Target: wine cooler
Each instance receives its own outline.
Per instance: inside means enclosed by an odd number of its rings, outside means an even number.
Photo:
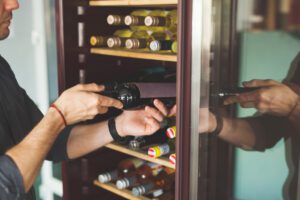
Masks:
[[[232,148],[215,137],[204,134],[198,134],[198,125],[205,122],[205,117],[199,119],[198,109],[204,107],[216,107],[215,112],[223,112],[218,107],[218,101],[210,97],[210,90],[223,86],[230,85],[231,52],[221,53],[228,46],[222,46],[222,41],[230,40],[233,33],[224,31],[223,38],[213,42],[211,30],[221,31],[220,25],[222,20],[232,23],[231,16],[219,16],[218,9],[223,6],[234,6],[235,0],[218,1],[208,0],[201,1],[195,0],[56,0],[56,9],[59,89],[60,93],[78,83],[91,83],[106,84],[108,91],[103,94],[122,100],[126,109],[151,104],[152,99],[159,98],[169,106],[177,105],[176,116],[169,117],[160,130],[151,136],[131,138],[122,144],[112,143],[84,157],[64,162],[62,166],[64,200],[107,200],[130,199],[138,200],[159,199],[163,200],[214,199],[230,199],[232,188]],[[107,114],[98,116],[93,120],[83,123],[95,123],[120,114],[119,110],[110,110]],[[215,81],[222,72],[222,82]],[[223,65],[221,70],[219,66],[221,61]]]

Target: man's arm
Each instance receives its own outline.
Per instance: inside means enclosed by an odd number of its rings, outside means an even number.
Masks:
[[[50,108],[46,115],[30,133],[19,144],[12,148],[5,153],[14,161],[20,172],[23,178],[24,187],[27,192],[32,185],[44,159],[60,131],[63,129],[64,125],[60,115],[52,108]]]
[[[300,98],[299,96],[297,103],[289,115],[288,118],[297,130],[298,130],[298,131],[300,135]]]
[[[113,139],[109,132],[107,121],[89,125],[79,125],[74,127],[71,131],[67,144],[67,149],[68,157],[71,159],[77,158],[93,151],[113,141]],[[146,109],[125,111],[115,119],[117,132],[122,137],[129,135],[137,136],[154,134],[160,127],[160,122],[164,119],[163,114],[156,109],[148,106],[144,108]]]
[[[280,139],[284,137],[287,132],[293,131],[292,126],[286,118],[282,117],[267,115],[258,116],[243,118],[236,119],[230,118],[223,118],[223,127],[218,136],[222,139],[230,143],[240,147],[246,150],[255,150],[264,151],[265,149],[273,147]],[[212,115],[210,129],[208,132],[213,132],[216,127],[216,119],[212,113],[209,114]]]
[[[85,85],[77,85],[65,91],[55,102],[56,108],[50,108],[45,116],[19,144],[8,150],[5,154],[11,158],[19,170],[23,180],[25,191],[26,193],[32,185],[44,159],[55,140],[65,125],[64,122],[71,124],[81,121],[94,118],[94,116],[100,113],[105,113],[109,107],[121,108],[122,104],[120,101],[107,97],[95,94],[94,92],[102,91],[104,88],[95,84],[89,84]],[[6,181],[8,183],[14,181]],[[8,178],[14,178],[12,177],[7,177]]]

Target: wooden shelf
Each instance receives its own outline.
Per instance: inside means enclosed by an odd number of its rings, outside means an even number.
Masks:
[[[167,158],[153,158],[148,156],[145,152],[133,150],[127,148],[123,146],[112,143],[106,145],[107,148],[120,152],[128,155],[142,159],[150,162],[159,164],[170,168],[175,169],[175,165],[171,164]]]
[[[110,183],[100,183],[99,181],[95,180],[94,183],[95,185],[100,187],[113,193],[127,199],[134,200],[151,200],[151,199],[146,197],[140,196],[137,197],[132,195],[131,191],[125,189],[121,190],[117,188],[114,184]]]
[[[110,49],[102,48],[91,48],[90,52],[93,54],[107,55],[112,56],[116,56],[123,57],[140,59],[155,60],[166,61],[173,62],[177,62],[177,55],[176,55],[169,53],[160,53],[162,54],[147,52],[138,51],[140,52],[133,51],[121,50]]]
[[[89,3],[90,6],[149,6],[162,5],[169,6],[176,5],[178,4],[178,0],[91,0]]]

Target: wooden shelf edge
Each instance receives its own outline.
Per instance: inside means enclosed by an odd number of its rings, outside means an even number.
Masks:
[[[92,0],[88,2],[90,6],[143,6],[148,5],[152,6],[157,5],[164,5],[168,6],[177,5],[179,1],[175,0]]]
[[[154,163],[162,165],[170,168],[175,169],[175,165],[169,162],[169,160],[165,158],[154,158],[150,157],[146,154],[142,152],[137,151],[129,149],[120,145],[115,144],[113,143],[109,143],[111,144],[107,144],[106,147],[113,150],[129,155]]]
[[[137,197],[132,195],[131,192],[131,191],[125,189],[123,190],[119,190],[114,184],[110,183],[100,183],[99,181],[95,180],[94,183],[95,185],[111,192],[124,198],[132,200],[151,200],[151,199],[146,197],[140,196]]]
[[[163,54],[143,52],[135,52],[123,50],[119,50],[100,48],[91,48],[90,51],[92,54],[107,55],[112,56],[116,56],[130,58],[143,59],[152,60],[156,60],[173,62],[177,62],[177,55],[167,54]]]

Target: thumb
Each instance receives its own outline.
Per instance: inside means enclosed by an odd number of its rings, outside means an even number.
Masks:
[[[92,83],[88,84],[79,84],[73,87],[73,89],[82,91],[91,92],[100,92],[104,90],[106,88],[102,85],[99,85],[95,83]]]
[[[264,87],[277,85],[280,83],[278,82],[270,79],[266,80],[252,79],[254,80],[248,81],[243,82],[243,86],[246,87]]]

